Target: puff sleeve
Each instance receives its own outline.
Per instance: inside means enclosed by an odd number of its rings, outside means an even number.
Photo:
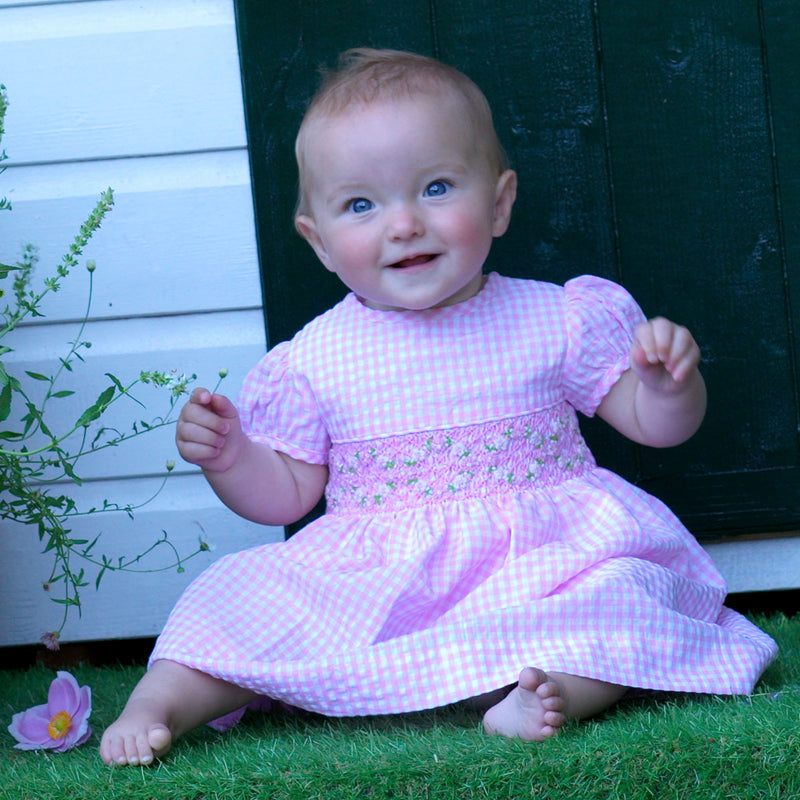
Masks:
[[[327,464],[330,440],[315,399],[313,391],[306,378],[293,369],[290,362],[292,341],[280,343],[270,350],[246,376],[239,393],[237,404],[244,432],[254,441],[265,442],[275,449],[299,460],[314,464]]]
[[[630,351],[636,327],[646,319],[638,304],[624,288],[610,281],[592,276],[584,276],[568,281],[564,288],[565,315],[567,331],[567,352],[564,370],[564,383],[566,398],[575,408],[588,416],[593,416],[604,397],[630,365]]]

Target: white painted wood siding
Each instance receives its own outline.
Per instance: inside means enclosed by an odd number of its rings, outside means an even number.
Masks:
[[[39,246],[39,279],[51,273],[104,188],[115,189],[116,205],[84,253],[97,262],[92,313],[85,337],[94,345],[65,385],[77,394],[56,406],[65,424],[97,397],[110,371],[126,383],[145,368],[198,374],[198,384],[213,384],[221,367],[230,370],[222,390],[234,396],[245,372],[265,351],[250,181],[232,0],[87,0],[83,2],[0,2],[0,82],[6,86],[10,104],[2,147],[10,157],[0,181],[0,194],[12,201],[13,211],[0,213],[0,262],[13,263],[27,241]],[[183,587],[204,567],[225,552],[283,538],[283,531],[244,522],[221,505],[198,472],[179,461],[170,428],[86,460],[78,472],[88,481],[71,492],[80,506],[89,507],[106,499],[124,504],[145,499],[159,484],[169,458],[178,464],[163,493],[131,520],[122,513],[83,518],[72,530],[84,539],[102,532],[98,553],[135,555],[166,532],[182,554],[193,551],[201,535],[213,548],[188,563],[184,572],[105,576],[99,591],[84,589],[82,619],[74,613],[63,634],[64,641],[156,635]],[[0,532],[0,646],[31,643],[60,623],[61,612],[41,586],[51,568],[33,530],[5,523]],[[15,376],[30,370],[52,374],[54,361],[76,335],[86,301],[89,278],[81,263],[45,307],[46,318],[17,332],[5,361]],[[149,416],[132,404],[109,419],[123,425]],[[167,408],[156,394],[149,402],[152,416]]]
[[[116,191],[116,206],[86,251],[97,263],[92,320],[85,336],[94,344],[73,386],[79,393],[61,406],[65,419],[95,398],[110,371],[125,381],[144,369],[176,369],[212,384],[221,366],[231,370],[224,389],[231,394],[265,348],[238,57],[232,0],[0,0],[0,79],[11,98],[3,146],[9,154],[8,169],[0,178],[0,194],[13,201],[14,211],[0,214],[0,262],[14,262],[26,241],[40,246],[42,276],[54,267],[102,190],[111,185]],[[220,505],[196,470],[181,465],[168,431],[109,452],[81,467],[88,482],[74,494],[80,503],[140,501],[158,484],[168,458],[179,462],[166,490],[132,521],[122,514],[84,519],[74,533],[90,538],[102,531],[100,552],[132,555],[166,532],[182,552],[193,551],[201,534],[214,548],[188,564],[185,574],[108,575],[99,591],[85,589],[83,618],[73,616],[64,633],[65,641],[156,635],[182,588],[200,569],[225,552],[282,538],[282,531],[247,524]],[[58,624],[61,612],[41,588],[51,566],[32,531],[4,523],[0,532],[0,646],[31,643]],[[86,298],[87,274],[79,267],[46,306],[47,318],[18,332],[8,362],[17,375],[27,368],[47,373],[61,347],[75,336]],[[708,546],[734,591],[800,587],[800,538],[772,541],[737,542]]]

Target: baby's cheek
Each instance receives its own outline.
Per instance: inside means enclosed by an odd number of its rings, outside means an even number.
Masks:
[[[338,263],[349,269],[363,269],[377,260],[375,243],[371,237],[364,235],[351,234],[341,237],[334,250],[335,256]]]

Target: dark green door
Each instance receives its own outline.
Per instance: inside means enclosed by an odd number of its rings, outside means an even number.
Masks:
[[[584,427],[598,460],[665,500],[702,540],[741,533],[800,531],[800,415],[798,341],[800,330],[800,97],[796,81],[800,60],[800,4],[795,0],[494,0],[350,0],[346,2],[236,0],[268,336],[272,346],[341,297],[344,290],[293,231],[292,214],[297,187],[292,144],[307,99],[316,86],[317,68],[348,47],[363,45],[415,50],[438,57],[464,70],[484,89],[493,107],[500,136],[520,177],[520,192],[510,232],[494,246],[489,266],[504,274],[562,282],[578,274],[593,273],[619,281],[633,293],[649,316],[661,314],[689,325],[701,344],[710,396],[709,413],[701,431],[688,443],[669,452],[637,448],[593,420]]]

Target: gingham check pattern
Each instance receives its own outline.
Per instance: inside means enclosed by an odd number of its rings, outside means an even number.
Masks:
[[[723,607],[725,585],[710,559],[664,504],[597,466],[574,435],[574,408],[590,415],[627,365],[633,329],[644,316],[625,290],[604,280],[584,276],[563,287],[490,275],[485,289],[464,304],[422,312],[383,312],[366,309],[352,295],[264,357],[245,380],[239,403],[248,435],[309,462],[346,466],[331,472],[332,497],[354,484],[366,500],[386,494],[386,474],[397,488],[394,456],[427,475],[437,502],[404,485],[389,505],[348,501],[285,542],[222,557],[187,589],[171,616],[151,658],[169,658],[291,704],[331,715],[388,713],[436,706],[512,684],[525,664],[643,688],[724,693],[748,692],[776,652],[773,641],[741,616]],[[456,492],[471,482],[421,456],[428,439],[452,459],[469,453],[469,474],[486,469],[480,491]],[[499,491],[487,491],[489,470],[503,469],[504,431],[512,431],[508,462],[517,464]],[[549,440],[546,477],[537,483],[533,442]],[[381,458],[359,473],[361,453]]]

